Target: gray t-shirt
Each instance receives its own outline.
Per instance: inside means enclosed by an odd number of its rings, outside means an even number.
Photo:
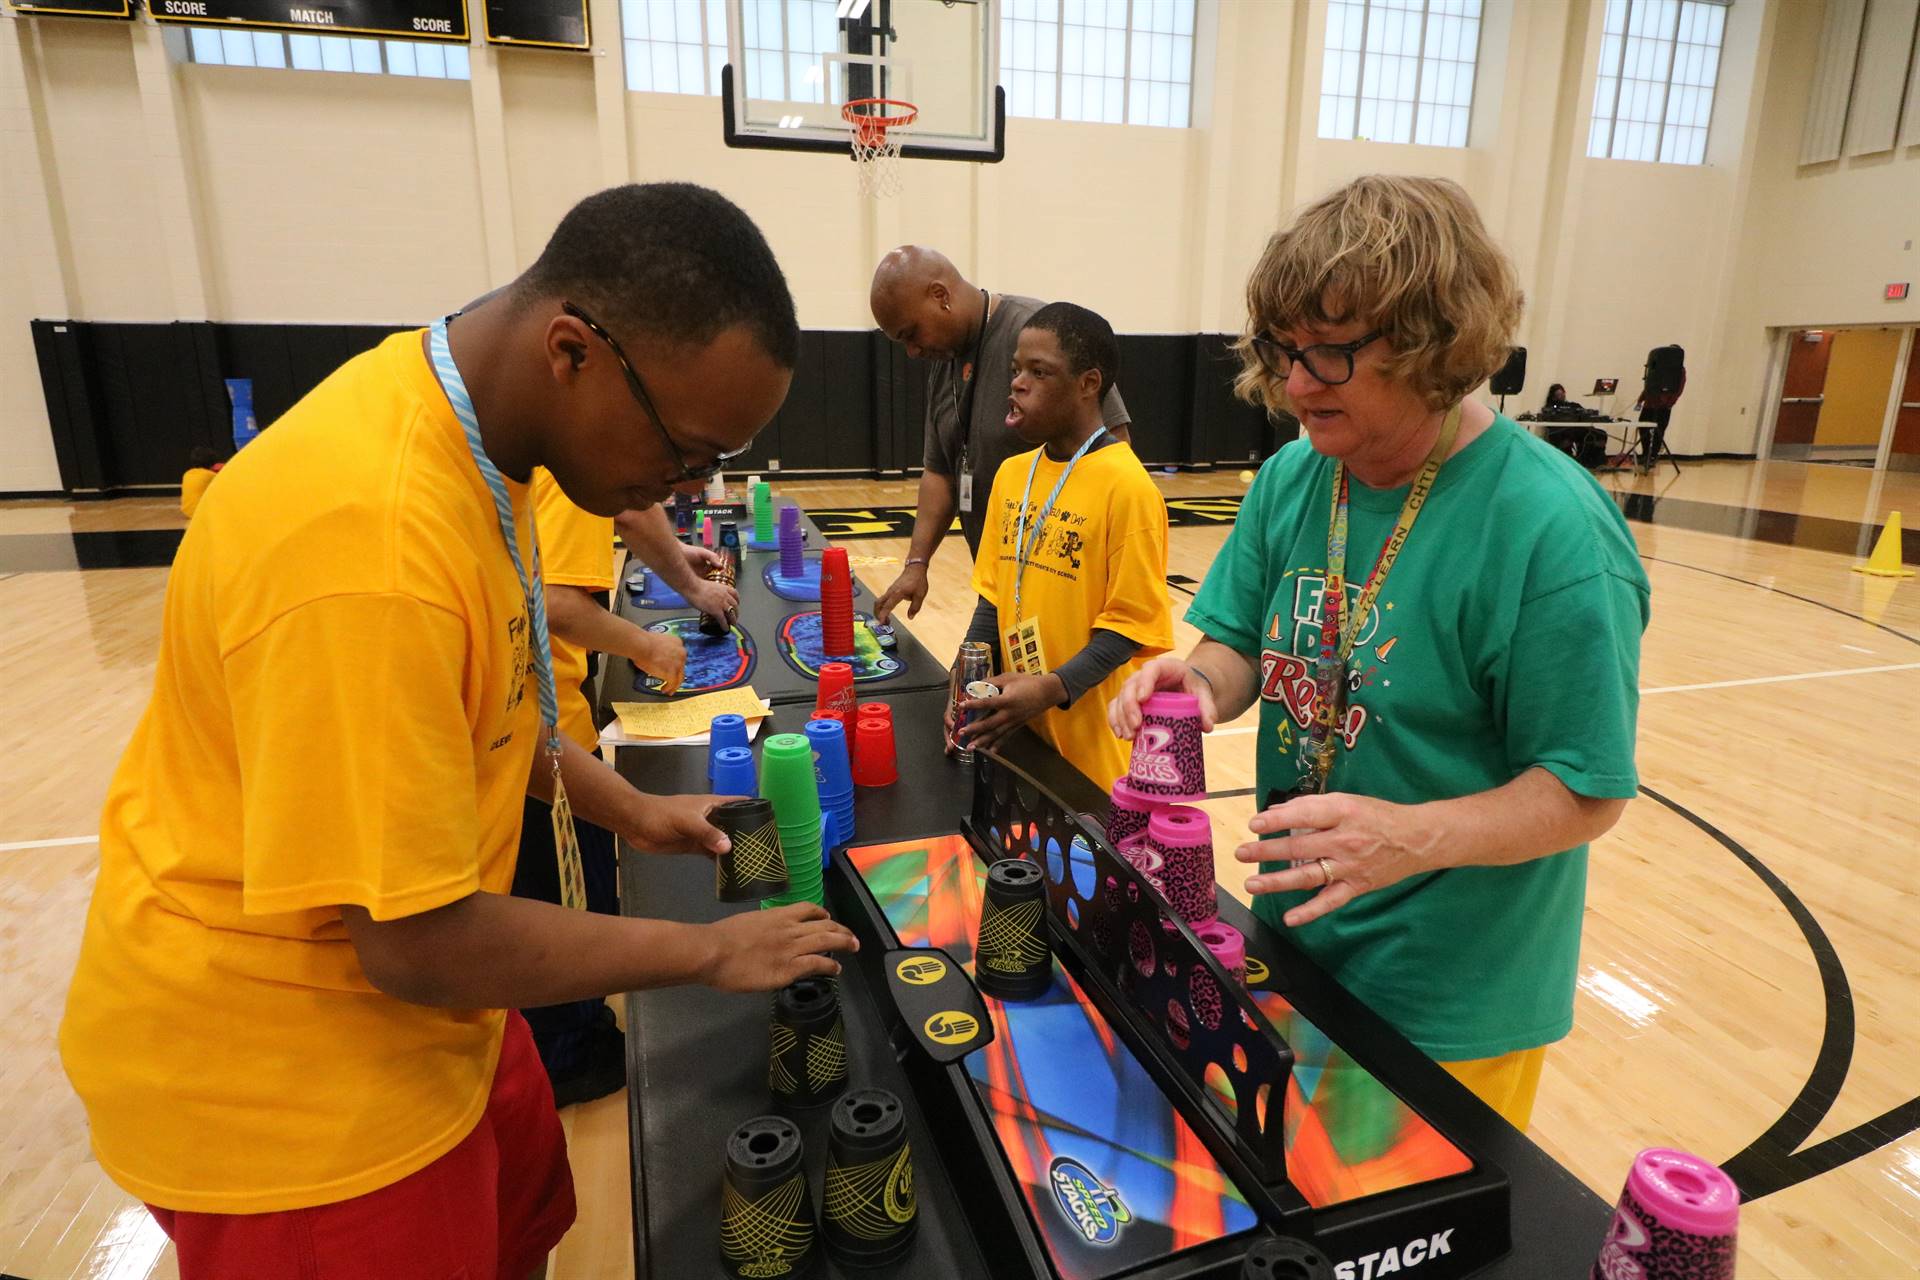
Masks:
[[[984,528],[987,500],[999,467],[1007,458],[1033,448],[1005,425],[1014,356],[1020,330],[1043,303],[1034,298],[1002,294],[989,317],[979,343],[978,368],[971,370],[973,385],[970,391],[967,382],[971,351],[933,366],[928,382],[924,468],[951,478],[958,476],[963,455],[973,476],[973,510],[960,512],[963,533],[971,553],[977,553]],[[1117,385],[1109,387],[1103,403],[1103,419],[1110,428],[1128,424],[1131,419]],[[962,431],[960,416],[962,404],[969,405],[969,430]]]

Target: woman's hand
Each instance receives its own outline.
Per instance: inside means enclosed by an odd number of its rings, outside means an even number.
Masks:
[[[1007,674],[991,677],[989,681],[999,689],[999,694],[989,698],[965,698],[959,707],[970,717],[960,731],[966,748],[992,748],[1015,729],[1064,702],[1067,697],[1066,686],[1054,672],[1039,675]]]
[[[1170,690],[1187,692],[1198,696],[1203,732],[1210,732],[1216,725],[1216,710],[1212,686],[1204,676],[1197,675],[1188,662],[1175,657],[1163,655],[1150,660],[1125,682],[1120,692],[1109,704],[1108,717],[1112,733],[1124,740],[1131,740],[1142,723],[1141,703],[1153,693]]]
[[[1290,861],[1294,866],[1250,876],[1244,884],[1250,894],[1319,890],[1316,895],[1286,912],[1284,924],[1296,928],[1326,915],[1361,896],[1442,865],[1435,856],[1440,840],[1435,825],[1420,816],[1425,806],[1401,805],[1344,792],[1296,797],[1254,815],[1248,826],[1258,836],[1289,830],[1285,837],[1242,844],[1235,851],[1236,860],[1247,863]]]

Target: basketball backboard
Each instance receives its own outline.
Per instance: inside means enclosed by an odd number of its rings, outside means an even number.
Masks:
[[[914,103],[919,114],[902,138],[903,157],[996,162],[1004,155],[1005,106],[998,80],[999,0],[726,0],[729,63],[722,73],[723,127],[728,146],[849,153],[852,133],[841,109],[852,100],[878,98]]]

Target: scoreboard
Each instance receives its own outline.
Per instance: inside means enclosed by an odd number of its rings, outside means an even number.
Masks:
[[[314,34],[332,34],[468,42],[470,33],[465,0],[311,0],[307,4],[286,0],[147,0],[149,13],[159,23],[266,29]]]

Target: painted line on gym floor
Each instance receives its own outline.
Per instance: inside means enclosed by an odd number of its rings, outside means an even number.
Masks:
[[[7,843],[0,843],[0,853],[39,848],[81,845],[98,843],[98,835],[45,839]]]
[[[1738,687],[1775,684],[1847,676],[1904,671],[1920,669],[1920,662],[1908,663],[1739,679],[1674,686],[1644,688],[1639,691],[1642,696],[1678,692],[1711,690]]]

